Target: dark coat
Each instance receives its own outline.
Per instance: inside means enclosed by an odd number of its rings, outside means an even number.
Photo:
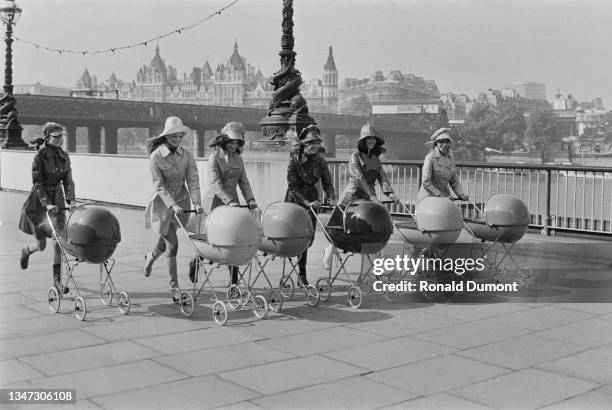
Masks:
[[[71,163],[68,153],[60,148],[57,150],[44,146],[35,154],[32,165],[32,173],[33,187],[23,206],[19,223],[19,229],[28,234],[34,235],[36,238],[51,237],[52,233],[46,217],[46,206],[51,204],[62,208],[66,206],[65,200],[71,201],[75,199],[75,186],[72,177]],[[61,211],[53,215],[54,226],[63,230],[66,221],[65,212]]]
[[[297,153],[291,154],[288,167],[287,174],[288,189],[285,201],[296,203],[304,207],[308,207],[308,203],[314,201],[319,200],[319,193],[316,184],[320,179],[327,199],[330,200],[336,200],[335,193],[330,172],[327,163],[323,157],[316,155],[309,159],[306,155]]]

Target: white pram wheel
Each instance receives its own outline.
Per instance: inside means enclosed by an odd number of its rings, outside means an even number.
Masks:
[[[227,291],[226,297],[228,305],[234,310],[238,310],[242,307],[244,298],[242,289],[236,284],[232,284]]]
[[[120,312],[124,315],[128,314],[131,308],[131,302],[127,293],[125,292],[120,292],[117,296],[117,301]]]
[[[269,293],[268,298],[268,303],[269,307],[272,311],[277,313],[281,311],[282,310],[283,302],[283,298],[280,291],[276,290],[273,290]]]
[[[56,287],[51,287],[48,292],[48,301],[50,310],[54,313],[57,313],[59,310],[61,301],[60,297],[60,293]]]
[[[102,304],[106,306],[110,305],[112,303],[113,295],[113,290],[110,283],[108,281],[100,284],[99,294]]]
[[[265,297],[261,295],[257,295],[252,298],[252,309],[254,314],[257,318],[262,319],[266,317],[268,313],[268,305]]]
[[[283,297],[289,299],[293,297],[295,292],[295,283],[291,276],[282,276],[279,283],[279,288]]]
[[[225,325],[227,322],[228,318],[228,314],[227,309],[225,305],[222,301],[216,301],[213,305],[212,310],[213,314],[213,318],[215,322],[221,325]]]
[[[85,319],[87,311],[86,312],[86,307],[85,300],[80,296],[75,299],[74,312],[75,316],[78,320],[82,321]]]
[[[186,316],[190,317],[193,315],[195,308],[195,301],[193,296],[190,292],[184,291],[180,293],[179,307],[182,313]]]
[[[361,290],[357,287],[353,286],[351,286],[348,291],[348,299],[350,306],[356,309],[360,307],[362,303],[362,294]]]
[[[330,300],[331,296],[331,285],[328,279],[326,278],[321,278],[317,280],[316,285],[316,289],[319,295],[320,299],[321,300],[325,302]]]
[[[360,274],[357,279],[357,283],[362,293],[362,294],[367,295],[371,293],[373,284],[372,278],[369,274],[365,273],[367,274]]]
[[[304,288],[304,291],[306,295],[306,301],[309,306],[314,307],[318,305],[320,301],[320,295],[316,288],[311,285],[309,285]]]

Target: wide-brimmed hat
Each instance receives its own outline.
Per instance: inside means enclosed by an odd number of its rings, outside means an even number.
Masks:
[[[146,140],[145,143],[153,143],[169,135],[181,133],[188,134],[191,132],[191,129],[183,124],[182,120],[179,117],[173,116],[166,118],[164,129],[160,135],[152,137]]]
[[[300,133],[298,139],[302,145],[306,145],[318,141],[322,143],[323,139],[320,134],[320,129],[316,125],[312,124],[303,129]]]
[[[451,129],[449,128],[440,128],[434,132],[430,138],[430,144],[433,144],[441,140],[448,140],[452,142],[454,142],[453,141],[450,135]]]
[[[43,135],[47,138],[51,136],[58,136],[65,135],[65,130],[63,126],[57,123],[53,122],[48,122],[43,125],[42,129]]]
[[[380,145],[384,144],[385,141],[383,136],[378,133],[378,132],[371,124],[367,123],[361,129],[360,136],[358,142],[363,140],[369,137],[374,137],[378,139]]]
[[[221,133],[215,137],[215,139],[208,145],[211,147],[224,145],[226,143],[233,140],[237,141],[241,148],[245,143],[245,139],[246,127],[242,123],[238,122],[229,122],[221,129]]]

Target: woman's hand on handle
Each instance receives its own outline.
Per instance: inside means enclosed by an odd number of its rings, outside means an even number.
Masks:
[[[176,215],[182,215],[184,212],[183,208],[180,206],[176,204],[171,206]]]
[[[249,209],[256,209],[258,207],[256,201],[254,199],[250,199],[248,203]]]
[[[196,211],[197,214],[202,214],[204,213],[204,209],[201,204],[197,204],[195,205]]]
[[[400,201],[394,193],[390,193],[388,196],[391,200],[395,202],[395,204],[400,204]]]
[[[46,210],[50,213],[57,213],[59,209],[56,205],[50,204],[48,205],[46,205]]]
[[[321,205],[320,201],[316,200],[309,203],[309,207],[316,211],[317,210],[321,207]]]

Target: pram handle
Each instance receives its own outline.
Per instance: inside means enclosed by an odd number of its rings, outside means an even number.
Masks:
[[[394,204],[397,202],[394,200],[384,200],[379,202],[382,204]]]

